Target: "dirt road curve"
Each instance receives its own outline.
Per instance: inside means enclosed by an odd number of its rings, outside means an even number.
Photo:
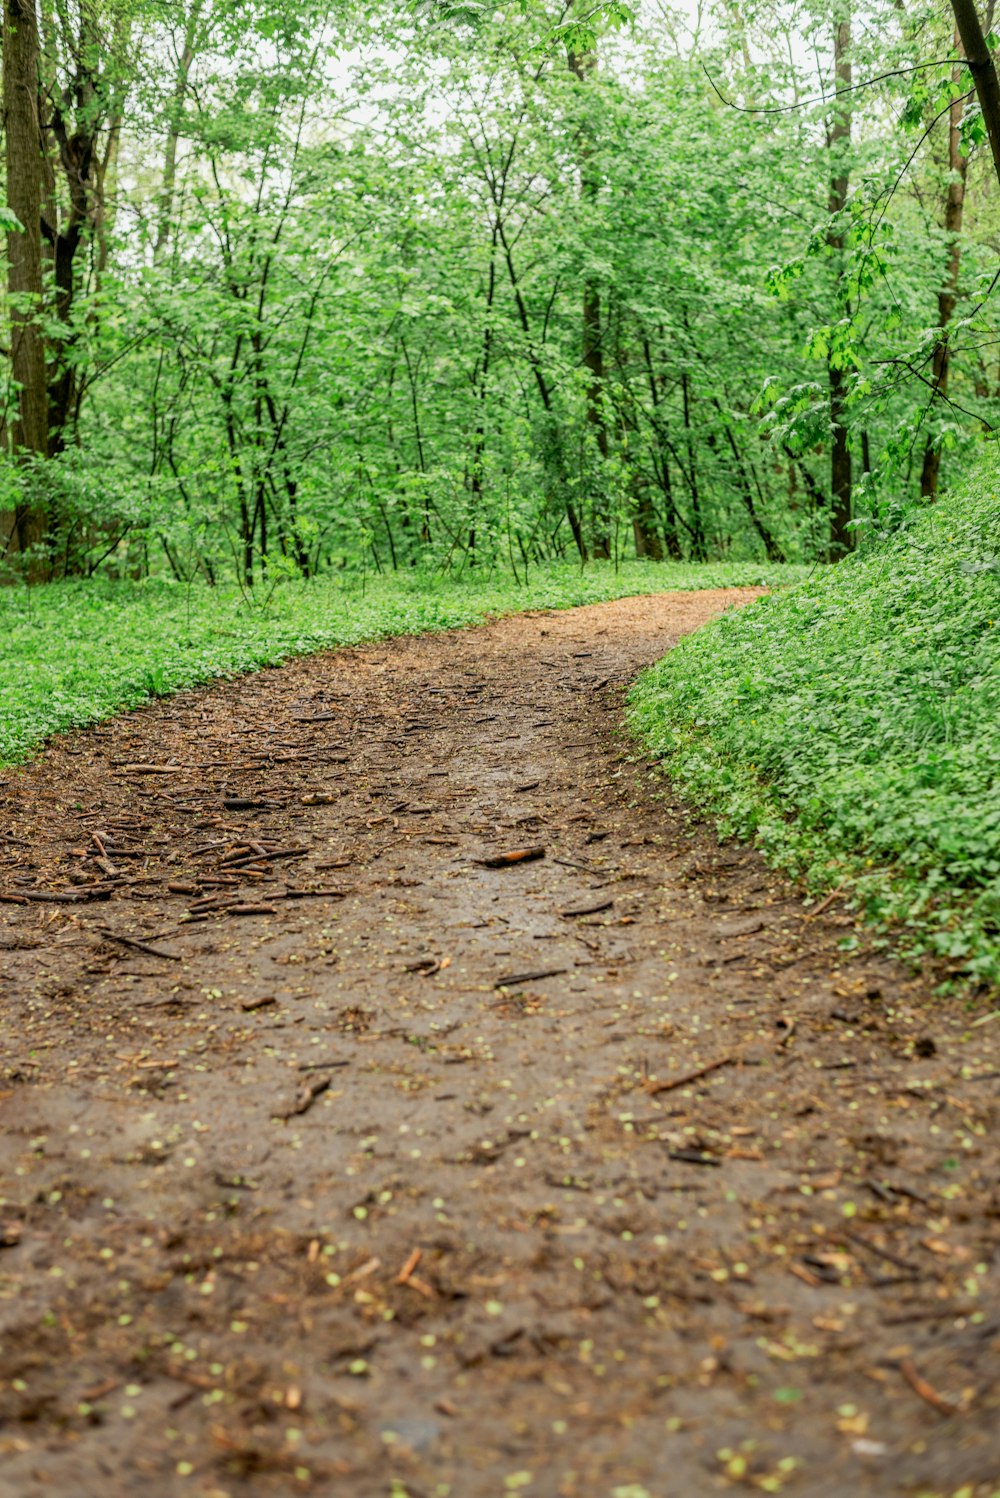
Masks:
[[[809,1495],[993,1495],[1000,1490],[1000,1199],[997,1140],[1000,1019],[931,993],[880,957],[840,949],[854,930],[837,899],[815,916],[751,854],[689,826],[619,733],[623,687],[636,670],[741,593],[640,599],[324,656],[173,700],[56,744],[34,767],[0,781],[0,1487],[3,1498],[328,1494],[351,1498],[690,1498],[725,1490]],[[535,846],[545,857],[489,868],[491,856]]]

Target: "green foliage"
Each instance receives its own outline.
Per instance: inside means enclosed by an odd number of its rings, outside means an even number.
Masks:
[[[851,96],[852,136],[830,145],[833,12],[813,4],[709,5],[699,40],[670,9],[588,0],[557,10],[536,0],[400,0],[378,7],[261,4],[261,0],[69,1],[44,26],[45,99],[75,102],[64,124],[98,162],[64,293],[58,294],[47,248],[41,323],[67,423],[39,472],[0,456],[0,550],[14,508],[45,513],[44,551],[6,560],[25,574],[109,573],[237,580],[248,590],[283,568],[307,577],[327,566],[529,566],[574,555],[811,559],[825,554],[830,532],[831,372],[843,375],[842,421],[851,447],[858,540],[916,496],[928,443],[954,468],[984,420],[999,424],[992,301],[997,206],[982,189],[989,163],[969,105],[963,123],[971,163],[946,399],[929,378],[952,242],[941,226],[949,174],[947,103],[969,80],[952,76],[950,29],[937,12],[870,0],[854,12],[853,75],[881,80]],[[63,229],[76,211],[53,121],[44,134]],[[830,214],[832,174],[850,183],[844,207]]]
[[[532,608],[562,608],[665,589],[691,589],[766,584],[795,570],[755,564],[655,565],[632,562],[619,568],[554,566],[532,572],[526,584],[507,573],[456,580],[407,572],[367,583],[327,573],[309,582],[286,582],[250,601],[238,590],[158,581],[139,585],[98,579],[0,591],[0,623],[5,647],[0,659],[0,765],[22,761],[51,733],[87,724],[185,687],[273,664],[292,656],[392,635],[474,624],[491,616]]]
[[[844,886],[869,919],[894,923],[905,950],[949,958],[955,970],[996,984],[1000,978],[1000,488],[992,472],[924,512],[867,556],[855,557],[706,627],[639,680],[631,696],[631,724],[685,792],[717,813],[727,834],[756,837],[770,858],[804,877],[816,889]]]

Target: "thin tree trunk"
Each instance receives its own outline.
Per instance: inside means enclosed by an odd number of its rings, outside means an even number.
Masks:
[[[732,431],[725,419],[725,413],[721,403],[716,397],[712,397],[712,403],[719,413],[728,445],[732,454],[741,486],[743,503],[750,520],[764,547],[767,560],[771,562],[784,563],[786,559],[782,548],[759,511],[755,503],[747,469]]]
[[[961,152],[960,130],[963,113],[963,99],[958,97],[951,102],[949,113],[949,181],[945,207],[945,230],[949,237],[949,258],[944,286],[938,292],[939,336],[935,345],[932,367],[934,393],[942,399],[946,398],[950,368],[950,353],[948,327],[957,303],[961,250],[960,237],[962,226],[967,174],[967,159]],[[930,439],[925,447],[921,477],[921,496],[932,502],[937,498],[941,455],[939,444]],[[952,77],[957,81],[960,72],[956,67]],[[960,37],[956,34],[955,43],[960,45]]]
[[[513,262],[512,248],[507,238],[502,224],[499,224],[499,233],[519,321],[525,340],[527,357],[534,376],[545,413],[550,419],[554,417],[552,394],[545,376],[537,350],[532,342],[530,321],[527,308]],[[582,564],[589,560],[588,550],[580,519],[572,500],[567,493],[565,497],[565,512]],[[557,457],[560,481],[565,486],[561,448],[557,447]],[[559,439],[553,422],[552,432],[554,444],[558,444]]]
[[[468,547],[474,559],[477,521],[481,510],[483,494],[483,469],[485,453],[490,371],[493,343],[493,311],[496,289],[496,262],[499,234],[499,221],[495,219],[492,233],[487,278],[482,350],[478,369],[472,377],[476,396],[476,422],[470,466],[471,513],[469,519]]]
[[[165,146],[156,240],[154,246],[154,262],[159,261],[168,246],[173,224],[173,213],[176,184],[177,155],[183,106],[195,53],[195,46],[204,0],[195,0],[186,22],[182,48],[178,57]]]
[[[678,531],[679,520],[673,492],[669,458],[660,421],[659,410],[661,399],[648,338],[644,334],[642,340],[653,409],[651,421],[656,438],[656,450],[651,455],[654,469],[663,494],[665,511],[663,528],[667,551],[673,560],[682,560],[683,556]]]
[[[593,432],[601,459],[606,461],[608,454],[608,439],[603,403],[603,391],[605,374],[601,322],[601,299],[599,283],[589,275],[584,282],[582,316],[582,361],[588,375],[586,396],[588,424]],[[593,552],[595,557],[605,559],[610,558],[610,530],[604,493],[599,491],[603,480],[598,480],[599,489],[594,508]],[[581,199],[586,204],[592,204],[597,199],[598,183],[591,164],[593,145],[585,136],[581,151]],[[597,70],[597,54],[592,50],[582,54],[568,53],[568,66],[580,83],[584,85]]]
[[[39,38],[34,0],[4,0],[3,49],[3,87],[7,202],[22,227],[8,232],[8,292],[11,298],[11,365],[13,379],[19,387],[14,416],[7,435],[9,448],[14,454],[44,456],[48,450],[48,404],[44,345],[39,326],[42,279],[41,230],[42,174],[41,136],[38,110]],[[0,521],[0,535],[8,551],[23,552],[44,538],[48,522],[41,507],[28,502]]]
[[[637,559],[648,558],[658,562],[664,559],[664,546],[657,529],[656,516],[649,491],[648,480],[636,469],[633,475],[633,488],[636,496],[633,520],[633,532]]]
[[[692,559],[699,562],[707,561],[707,551],[698,485],[695,457],[695,447],[691,425],[690,402],[690,382],[686,371],[681,378],[683,405],[683,414],[688,460],[688,480],[692,512],[691,532],[692,540]]]
[[[852,464],[844,415],[847,391],[845,373],[836,362],[836,355],[831,351],[828,361],[832,442],[831,451],[831,510],[829,551],[831,559],[837,559],[852,548],[853,532],[849,527],[852,515]],[[831,217],[842,212],[847,204],[849,185],[847,154],[851,141],[852,128],[850,104],[840,102],[840,95],[852,86],[852,70],[850,57],[851,25],[849,19],[836,23],[834,33],[834,54],[837,101],[834,106],[834,120],[827,137],[832,159],[829,205]],[[827,242],[838,258],[838,283],[843,276],[842,261],[845,239],[839,228],[833,228],[828,235]]]

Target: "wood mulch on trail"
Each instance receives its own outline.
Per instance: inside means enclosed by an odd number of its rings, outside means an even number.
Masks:
[[[683,634],[747,591],[637,599],[321,656],[179,697],[54,743],[32,766],[0,780],[0,1492],[4,1498],[318,1493],[357,1498],[672,1498],[730,1489],[797,1494],[994,1494],[1000,1477],[1000,1308],[997,1303],[999,1018],[986,1007],[945,999],[869,948],[838,898],[811,910],[747,848],[720,845],[671,803],[668,788],[620,733],[624,684]]]

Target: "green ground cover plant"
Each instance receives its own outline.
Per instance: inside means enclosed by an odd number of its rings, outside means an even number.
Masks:
[[[1000,485],[984,475],[915,519],[883,544],[725,617],[687,640],[639,680],[631,695],[630,722],[675,782],[693,801],[717,813],[724,832],[757,839],[771,860],[805,877],[816,889],[837,889],[875,921],[890,923],[910,955],[929,953],[949,960],[953,970],[995,985],[1000,974]]]
[[[143,701],[216,678],[272,665],[291,656],[388,636],[478,623],[491,616],[533,608],[566,607],[652,592],[774,583],[801,575],[802,570],[761,563],[663,564],[632,562],[615,568],[610,564],[552,565],[532,571],[527,582],[502,573],[458,580],[421,574],[395,574],[364,583],[355,575],[326,574],[308,581],[289,580],[251,600],[235,588],[188,587],[162,580],[134,584],[97,578],[0,591],[0,767],[24,760],[51,733],[92,723]]]

